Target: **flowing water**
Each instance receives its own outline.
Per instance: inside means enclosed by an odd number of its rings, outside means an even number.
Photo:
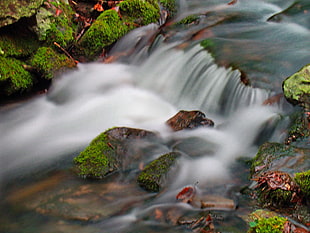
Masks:
[[[281,82],[310,61],[310,12],[308,1],[276,1],[239,0],[235,5],[227,5],[228,1],[183,1],[179,2],[179,14],[176,19],[199,12],[199,23],[191,25],[167,26],[150,25],[134,31],[118,42],[111,51],[111,57],[125,50],[132,51],[119,59],[119,63],[105,64],[101,63],[79,64],[78,69],[56,79],[47,94],[36,97],[30,100],[0,109],[1,152],[0,178],[2,209],[0,224],[6,227],[4,232],[187,232],[188,228],[175,225],[173,220],[160,221],[160,215],[170,213],[177,208],[183,213],[197,213],[199,209],[175,202],[175,196],[183,186],[198,183],[197,188],[209,195],[220,196],[237,201],[241,187],[248,184],[246,165],[237,161],[241,157],[252,157],[261,143],[268,140],[280,142],[286,137],[287,115],[291,108],[283,98],[273,105],[263,105],[264,101],[281,92]],[[86,181],[81,180],[69,171],[72,159],[100,133],[114,126],[126,126],[157,131],[167,144],[149,152],[150,156],[156,157],[173,149],[180,150],[185,154],[178,164],[179,168],[166,189],[158,195],[148,193],[132,187],[134,182],[130,172],[127,178],[112,176],[97,184],[97,189],[107,187],[110,183],[118,183],[126,191],[119,197],[110,199],[104,205],[118,207],[119,203],[127,203],[119,211],[98,220],[81,224],[77,221],[59,219],[60,214],[41,215],[24,207],[26,201],[31,207],[35,201],[40,202],[40,196],[57,195],[66,188],[84,185]],[[181,109],[202,111],[215,122],[215,128],[202,128],[190,131],[172,133],[164,122]],[[246,232],[247,225],[240,217],[251,208],[240,199],[238,209],[220,208],[215,210],[221,219],[219,224],[223,232]],[[213,45],[209,52],[199,44],[203,39],[209,39]],[[42,185],[38,188],[24,188],[30,179]],[[241,83],[241,73],[237,68],[246,73],[251,85]],[[65,175],[52,175],[62,169],[66,170]],[[194,138],[196,143],[179,143]],[[53,180],[44,182],[50,175]],[[233,225],[235,230],[227,230]],[[281,14],[287,8],[291,9]],[[91,208],[101,208],[97,205]]]

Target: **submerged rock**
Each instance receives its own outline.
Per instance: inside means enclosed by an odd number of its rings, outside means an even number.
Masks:
[[[108,130],[102,133],[93,140],[78,156],[74,158],[74,161],[78,175],[85,178],[101,179],[110,173],[126,168],[135,157],[141,156],[141,150],[139,155],[135,149],[139,147],[139,143],[143,146],[146,141],[156,141],[159,139],[155,133],[146,130],[123,127],[117,127]]]
[[[172,130],[177,131],[185,129],[191,129],[203,126],[213,127],[214,126],[214,122],[210,119],[206,118],[205,114],[199,111],[188,111],[180,110],[176,115],[169,119],[166,123],[170,126]]]
[[[287,100],[294,104],[298,104],[304,107],[309,108],[310,108],[310,64],[305,66],[302,69],[286,79],[283,83],[283,91],[285,96]]]
[[[177,158],[180,157],[180,154],[176,152],[172,152],[163,155],[153,161],[146,166],[139,175],[137,179],[138,182],[140,186],[149,191],[153,192],[157,192],[161,189],[166,185],[167,177],[168,173],[170,172],[173,165],[175,165],[176,161]]]

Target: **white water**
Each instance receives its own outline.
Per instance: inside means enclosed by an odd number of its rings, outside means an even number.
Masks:
[[[277,118],[279,109],[260,105],[269,94],[263,90],[247,87],[239,82],[239,72],[216,66],[208,53],[202,52],[197,46],[185,52],[165,47],[139,67],[117,64],[80,64],[77,70],[61,77],[56,81],[46,96],[40,96],[14,109],[1,112],[0,125],[1,138],[0,143],[1,177],[21,174],[67,155],[77,153],[88,145],[95,136],[109,128],[116,126],[126,126],[158,131],[163,137],[168,139],[196,135],[217,146],[213,154],[194,160],[190,159],[182,161],[179,178],[172,187],[177,187],[198,181],[202,184],[209,182],[223,182],[229,175],[228,167],[239,155],[251,156],[254,141],[267,121]],[[181,109],[198,109],[210,114],[218,127],[214,129],[200,129],[183,133],[171,133],[164,122]],[[227,100],[223,110],[221,107],[223,96],[227,96]]]

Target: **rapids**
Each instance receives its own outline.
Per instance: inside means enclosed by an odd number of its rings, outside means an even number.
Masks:
[[[167,141],[196,137],[203,140],[197,147],[200,156],[196,158],[183,158],[180,162],[180,168],[175,178],[166,192],[150,201],[129,209],[126,213],[109,218],[92,226],[81,226],[77,232],[148,232],[148,227],[153,226],[153,232],[183,232],[183,229],[175,228],[157,223],[144,221],[149,212],[159,206],[175,206],[172,202],[174,195],[181,187],[198,182],[199,187],[213,186],[232,187],[239,173],[232,169],[238,158],[254,156],[260,143],[269,140],[279,142],[284,139],[287,122],[286,114],[291,109],[284,99],[271,106],[262,104],[265,100],[279,93],[283,79],[297,70],[310,60],[310,41],[309,22],[295,12],[278,16],[282,11],[294,5],[294,1],[267,0],[263,1],[251,0],[239,0],[235,5],[229,6],[225,0],[195,1],[182,0],[178,2],[180,13],[175,20],[194,13],[200,12],[200,23],[191,27],[178,27],[151,25],[133,31],[119,41],[111,51],[111,55],[133,47],[134,52],[115,63],[105,64],[98,62],[78,65],[78,69],[57,78],[47,93],[21,103],[0,108],[0,160],[0,184],[2,199],[6,199],[5,187],[13,180],[21,180],[29,175],[70,166],[71,159],[88,145],[90,141],[100,133],[114,126],[126,126],[156,131]],[[215,122],[215,128],[202,129],[173,133],[167,127],[164,122],[181,109],[202,111]],[[206,38],[212,38],[217,51],[208,52],[200,45],[200,41]],[[236,66],[248,74],[251,83],[248,87],[240,81],[241,73]],[[198,39],[192,37],[198,33],[203,37]],[[219,188],[213,194],[220,193],[224,191]],[[36,225],[29,215],[29,222]],[[309,13],[303,16],[309,19]],[[186,41],[187,47],[181,47]],[[161,152],[166,152],[167,148],[163,148]],[[211,148],[205,149],[206,143]]]

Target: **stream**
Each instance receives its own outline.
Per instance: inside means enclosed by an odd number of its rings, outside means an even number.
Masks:
[[[154,24],[139,28],[131,32],[114,45],[108,55],[118,58],[117,62],[106,64],[100,61],[87,64],[79,64],[77,69],[55,79],[48,92],[24,101],[0,108],[0,193],[1,197],[0,232],[33,232],[109,232],[195,232],[186,225],[177,224],[177,219],[184,216],[189,218],[208,212],[214,220],[215,229],[220,232],[247,232],[248,226],[244,218],[256,206],[248,196],[240,194],[240,190],[251,183],[248,179],[249,165],[245,162],[255,155],[260,145],[266,141],[283,142],[289,122],[288,115],[295,109],[282,97],[271,105],[262,104],[267,100],[281,93],[282,81],[310,62],[310,5],[308,0],[293,1],[271,0],[239,0],[230,6],[225,0],[179,0],[179,14],[171,21],[176,22],[188,15],[195,14],[199,16],[196,23],[185,25],[168,24],[161,26]],[[185,155],[178,162],[178,170],[169,178],[169,186],[159,193],[149,193],[141,189],[136,183],[137,166],[124,172],[112,174],[102,181],[87,181],[76,176],[72,170],[72,161],[97,135],[114,126],[122,126],[145,129],[157,132],[163,139],[164,145],[153,145],[147,152],[148,158],[141,162],[145,163],[172,150],[181,150]],[[215,127],[172,132],[164,122],[180,110],[200,110],[215,122]],[[183,187],[196,184],[197,188],[216,207],[205,210],[176,201],[176,196]],[[200,44],[207,40],[207,50]],[[245,77],[250,86],[241,81]]]

